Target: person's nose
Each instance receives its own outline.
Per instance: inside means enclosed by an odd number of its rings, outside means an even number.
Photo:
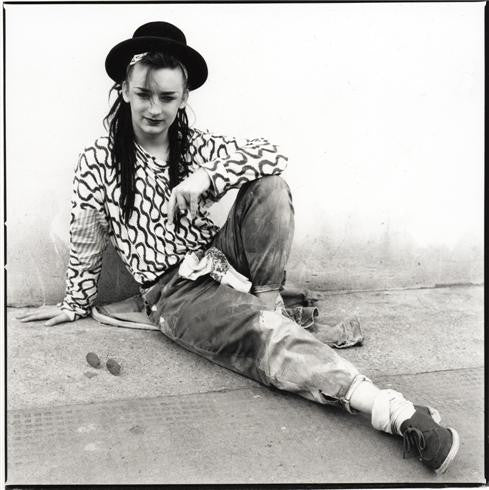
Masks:
[[[150,103],[149,109],[149,113],[154,116],[161,114],[162,111],[161,104],[158,98],[151,98]]]

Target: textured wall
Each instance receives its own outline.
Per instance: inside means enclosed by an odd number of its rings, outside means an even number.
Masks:
[[[416,286],[483,281],[483,5],[478,3],[400,4],[204,5],[6,5],[7,224],[8,300],[11,305],[59,301],[63,294],[72,173],[79,151],[103,132],[101,120],[107,110],[107,93],[111,85],[102,68],[107,51],[118,41],[130,36],[137,26],[150,20],[170,20],[183,28],[190,44],[200,50],[208,61],[211,76],[204,87],[192,94],[193,121],[198,127],[236,136],[264,136],[282,145],[291,158],[286,176],[293,190],[297,220],[296,234],[288,277],[301,284],[328,289],[354,289]],[[112,251],[108,253],[101,281],[101,300],[109,300],[128,293],[134,287]],[[216,213],[222,221],[226,205]]]

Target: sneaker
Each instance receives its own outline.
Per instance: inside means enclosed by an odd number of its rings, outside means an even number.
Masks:
[[[415,410],[423,413],[429,416],[438,424],[441,422],[441,416],[438,410],[437,410],[430,406],[424,406],[414,405]]]
[[[438,474],[444,473],[457,454],[459,447],[459,435],[454,429],[442,427],[437,423],[429,412],[429,407],[416,407],[416,412],[412,417],[402,423],[401,428],[401,432],[403,437],[404,451],[403,458],[410,452],[416,452],[419,460]]]

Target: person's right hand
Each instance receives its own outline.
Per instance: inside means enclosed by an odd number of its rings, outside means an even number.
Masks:
[[[189,210],[192,220],[197,214],[199,201],[203,193],[208,190],[211,185],[211,179],[205,168],[199,168],[185,179],[172,190],[169,200],[167,209],[168,215],[168,220],[170,224],[174,223],[175,216],[177,209],[181,211]]]
[[[72,321],[71,320],[68,314],[55,305],[45,305],[32,312],[15,317],[22,322],[27,322],[43,320],[47,320],[44,325],[47,326],[52,326],[63,323]]]

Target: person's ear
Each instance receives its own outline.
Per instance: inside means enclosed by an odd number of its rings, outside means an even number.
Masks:
[[[182,100],[179,106],[179,109],[184,109],[186,106],[188,100],[189,94],[188,88],[187,90],[186,88],[183,94],[182,99]]]
[[[122,92],[123,100],[127,103],[129,103],[129,96],[128,91],[129,93],[129,87],[127,81],[123,81],[122,86]]]

